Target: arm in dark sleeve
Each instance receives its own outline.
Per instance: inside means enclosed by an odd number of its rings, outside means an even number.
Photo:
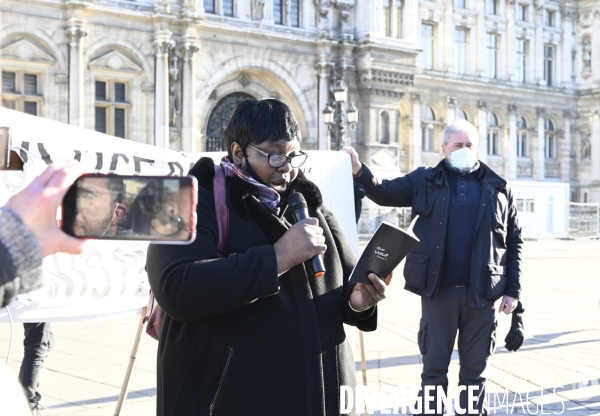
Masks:
[[[7,207],[0,207],[0,307],[4,307],[13,300],[16,295],[32,291],[42,286],[42,264],[43,256],[35,238],[28,228],[14,212]]]
[[[238,309],[254,301],[278,293],[279,283],[275,251],[272,245],[254,247],[243,253],[234,253],[225,258],[217,258],[217,225],[212,192],[200,187],[199,195],[197,236],[194,242],[185,246],[169,245],[150,245],[146,267],[151,288],[158,302],[167,314],[181,322],[193,322]],[[235,229],[230,229],[230,238]]]
[[[521,228],[517,216],[517,211],[512,192],[509,188],[507,194],[509,206],[506,243],[507,245],[507,275],[508,283],[505,294],[517,299],[521,298],[522,260],[523,241],[521,233]]]
[[[408,207],[412,205],[413,186],[411,174],[391,180],[381,180],[375,176],[367,166],[363,164],[362,173],[355,179],[365,186],[368,198],[379,205],[383,206]]]
[[[349,299],[356,282],[349,281],[350,275],[357,261],[357,258],[347,238],[343,232],[340,225],[331,212],[324,207],[322,210],[324,216],[333,236],[336,248],[339,254],[343,272],[344,290],[342,306],[343,308],[343,319],[344,323],[354,326],[363,331],[374,331],[377,327],[377,306],[371,307],[365,311],[357,312],[353,311],[349,303]]]

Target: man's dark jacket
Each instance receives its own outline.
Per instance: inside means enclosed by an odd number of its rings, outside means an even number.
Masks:
[[[450,199],[450,187],[446,164],[443,159],[435,168],[421,167],[405,176],[390,180],[381,181],[373,175],[367,166],[363,165],[363,171],[357,179],[366,186],[367,197],[381,206],[412,207],[413,215],[419,214],[414,230],[420,241],[406,259],[404,273],[407,290],[424,297],[433,298],[438,288],[447,238],[446,234]],[[505,180],[498,176],[486,165],[480,162],[482,173],[482,194],[476,222],[473,246],[464,248],[471,251],[470,302],[472,307],[482,307],[504,295],[519,299],[521,291],[522,237],[512,193]]]
[[[357,259],[333,215],[322,206],[319,189],[300,174],[289,186],[305,196],[310,215],[317,218],[324,232],[328,249],[324,255],[325,277],[317,278],[308,275],[305,264],[297,265],[278,278],[274,244],[289,228],[292,221],[288,211],[281,220],[267,210],[255,196],[256,188],[238,178],[226,177],[230,224],[227,250],[228,258],[218,260],[216,247],[218,238],[213,189],[214,164],[211,159],[202,158],[191,171],[199,180],[197,238],[192,244],[183,246],[151,245],[148,251],[147,269],[151,287],[158,302],[166,312],[158,352],[157,416],[208,415],[213,402],[213,416],[226,415],[339,415],[339,385],[355,385],[355,363],[343,326],[344,322],[369,332],[377,327],[376,307],[357,314],[350,309],[348,299],[354,285],[347,281]]]

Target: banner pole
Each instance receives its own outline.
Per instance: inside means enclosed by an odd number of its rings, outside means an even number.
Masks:
[[[365,386],[367,386],[367,375],[366,371],[367,371],[365,355],[364,346],[363,335],[363,331],[359,330],[359,342],[361,357],[361,368],[362,372],[363,384]],[[366,416],[370,416],[366,408],[366,401],[365,404],[365,412]]]
[[[114,416],[119,416],[123,404],[126,398],[128,390],[128,386],[133,367],[136,357],[139,345],[141,340],[142,330],[144,326],[144,319],[147,310],[147,306],[142,308],[142,309],[136,335],[131,353],[129,362],[128,366],[122,386]]]

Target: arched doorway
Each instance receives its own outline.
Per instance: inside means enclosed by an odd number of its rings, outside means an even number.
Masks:
[[[211,113],[208,121],[207,132],[206,151],[227,151],[224,139],[224,132],[235,109],[240,102],[249,99],[254,99],[254,97],[246,93],[240,92],[236,92],[227,95],[219,100],[219,101]]]

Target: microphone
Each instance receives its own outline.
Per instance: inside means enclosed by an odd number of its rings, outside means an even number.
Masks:
[[[308,212],[308,208],[305,200],[302,194],[295,192],[288,195],[288,205],[291,210],[292,214],[297,222],[301,221],[306,218],[309,218]],[[311,262],[313,271],[314,277],[321,277],[325,274],[325,269],[321,255],[316,255],[318,256],[313,257]]]

